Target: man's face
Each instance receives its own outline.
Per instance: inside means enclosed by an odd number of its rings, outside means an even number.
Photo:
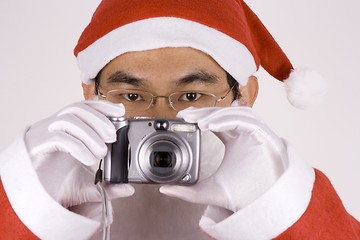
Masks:
[[[209,56],[200,51],[190,48],[164,48],[160,49],[126,53],[117,57],[104,67],[100,75],[100,80],[99,89],[104,96],[110,91],[120,89],[128,89],[143,90],[148,92],[155,96],[168,96],[175,92],[184,91],[189,93],[200,92],[206,92],[212,94],[217,98],[223,97],[229,91],[230,87],[227,80],[226,72]],[[172,118],[176,117],[177,111],[170,106],[167,98],[163,97],[158,97],[153,105],[145,111],[135,111],[126,113],[126,117],[135,116]],[[233,99],[233,94],[231,91],[224,100],[216,102],[216,106],[229,106]],[[175,95],[182,101],[192,101],[197,97],[192,94]],[[130,96],[130,101],[143,101],[142,97],[137,95],[127,95],[126,97]]]

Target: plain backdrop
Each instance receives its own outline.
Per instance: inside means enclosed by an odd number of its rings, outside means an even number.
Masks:
[[[360,176],[360,79],[358,71],[360,67],[360,28],[358,24],[360,20],[360,0],[335,1],[331,0],[304,0],[300,1],[278,0],[248,0],[247,2],[271,32],[295,66],[317,69],[329,83],[329,91],[322,105],[304,111],[293,108],[287,101],[282,84],[260,69],[257,75],[260,82],[260,93],[254,108],[275,132],[292,143],[302,157],[313,166],[322,170],[330,179],[337,190],[349,212],[360,220],[360,194],[359,190]],[[37,0],[28,1],[20,0],[0,0],[0,108],[1,112],[0,137],[0,149],[4,148],[23,132],[25,128],[33,123],[54,113],[66,105],[83,99],[79,71],[72,51],[81,32],[88,22],[99,0],[65,0],[59,1]]]

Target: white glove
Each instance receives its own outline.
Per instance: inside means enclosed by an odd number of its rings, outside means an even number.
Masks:
[[[247,107],[234,107],[220,108],[215,107],[211,108],[200,108],[202,109],[190,108],[179,112],[178,117],[182,117],[189,122],[197,123],[202,131],[213,131],[225,145],[225,153],[223,161],[216,172],[208,178],[200,181],[196,184],[192,186],[173,186],[167,185],[160,188],[161,192],[167,195],[175,197],[191,202],[216,206],[221,207],[236,212],[255,200],[273,185],[285,170],[287,163],[287,156],[284,144],[281,139],[274,134],[263,122],[259,121],[251,108]],[[205,148],[200,151],[207,151]]]
[[[101,202],[102,198],[96,186],[94,185],[95,173],[99,165],[100,160],[106,155],[107,151],[106,143],[111,143],[116,141],[116,131],[114,126],[108,117],[122,117],[125,111],[123,105],[117,105],[104,101],[83,101],[71,105],[58,112],[58,113],[31,126],[25,135],[25,143],[34,167],[38,175],[40,180],[49,194],[64,207],[67,208],[85,203]],[[132,195],[135,191],[131,185],[106,185],[105,188],[109,199],[124,197]]]

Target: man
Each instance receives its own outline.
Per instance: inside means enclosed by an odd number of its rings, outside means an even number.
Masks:
[[[301,238],[330,239],[334,238],[357,239],[360,231],[359,223],[347,214],[331,185],[322,173],[307,166],[287,143],[274,134],[250,109],[257,96],[257,79],[252,76],[260,65],[289,88],[289,99],[296,107],[306,107],[312,101],[318,100],[298,93],[302,83],[310,81],[320,89],[305,89],[305,94],[309,92],[322,96],[325,89],[315,73],[298,74],[271,36],[243,1],[154,1],[103,1],[80,38],[75,51],[82,73],[84,93],[88,101],[73,104],[30,127],[24,136],[1,154],[2,205],[4,209],[1,218],[7,220],[2,224],[1,235],[13,238],[33,238],[56,239],[84,239],[95,237],[102,225],[102,199],[93,181],[99,162],[107,153],[107,144],[116,141],[115,127],[107,117],[138,116],[169,118],[178,117],[198,124],[203,133],[200,181],[193,186],[123,185],[103,185],[113,203],[114,212],[113,235],[116,239],[205,239],[209,238],[224,239],[278,239]],[[220,139],[222,144],[211,142]],[[198,229],[198,220],[202,231]]]

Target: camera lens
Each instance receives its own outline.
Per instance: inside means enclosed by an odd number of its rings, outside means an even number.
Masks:
[[[154,152],[154,167],[167,168],[172,167],[172,153],[170,152]]]
[[[187,145],[184,144],[182,140],[175,135],[166,131],[159,131],[151,137],[147,139],[145,143],[141,147],[139,151],[139,157],[138,161],[141,173],[149,182],[160,183],[176,183],[182,180],[191,163],[190,155],[188,151]]]

